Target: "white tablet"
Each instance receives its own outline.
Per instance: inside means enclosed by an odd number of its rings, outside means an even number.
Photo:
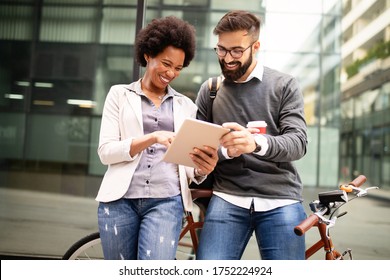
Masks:
[[[195,119],[191,118],[186,118],[183,123],[170,146],[162,159],[168,162],[179,164],[196,168],[196,167],[189,155],[195,147],[202,149],[206,145],[215,148],[219,148],[219,139],[230,130],[219,125]]]

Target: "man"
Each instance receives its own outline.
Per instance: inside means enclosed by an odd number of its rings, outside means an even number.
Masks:
[[[263,66],[256,58],[260,45],[259,39],[260,21],[255,15],[245,11],[231,11],[221,18],[213,33],[219,37],[215,50],[218,57],[224,79],[212,106],[213,122],[225,126],[233,131],[221,139],[221,148],[218,152],[219,160],[214,172],[215,178],[212,197],[208,208],[197,254],[197,259],[240,259],[253,232],[255,232],[261,259],[304,259],[305,247],[304,238],[296,236],[293,230],[306,216],[302,204],[302,184],[298,173],[292,162],[305,156],[307,143],[306,124],[304,117],[303,98],[297,82],[293,77]],[[208,86],[206,81],[199,91],[197,101],[199,119],[206,120],[207,105],[210,101]],[[264,121],[268,124],[266,134],[258,134],[259,130],[246,128],[248,121]]]

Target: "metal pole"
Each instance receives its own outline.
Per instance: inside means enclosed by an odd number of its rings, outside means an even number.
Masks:
[[[143,28],[145,18],[146,4],[146,0],[138,0],[137,8],[136,27],[136,31],[135,36],[137,36],[139,31]],[[141,74],[141,70],[134,56],[133,63],[133,81],[135,81],[139,79]]]

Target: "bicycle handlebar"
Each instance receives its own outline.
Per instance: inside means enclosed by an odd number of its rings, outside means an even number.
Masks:
[[[360,175],[351,182],[348,184],[356,187],[359,187],[363,185],[366,181],[367,180],[365,176],[364,175]]]
[[[294,231],[296,235],[301,236],[311,228],[319,223],[319,216],[315,214],[311,214],[309,217],[302,221],[299,225],[294,228]],[[366,177],[363,175],[359,175],[359,176],[349,183],[350,184],[340,186],[340,189],[345,190],[346,192],[350,192],[354,189],[351,187],[359,187],[363,185],[366,181]],[[322,209],[319,211],[315,213],[317,213],[322,215],[327,212],[327,209]]]
[[[355,188],[362,186],[366,181],[366,177],[363,175],[359,175],[359,176],[349,183],[350,184],[345,185],[341,185],[340,188],[340,189],[345,191],[348,192],[352,192],[353,190],[352,186],[353,187],[357,187]]]
[[[293,229],[296,235],[301,236],[311,228],[317,224],[319,220],[319,218],[317,215],[313,214],[312,214]]]

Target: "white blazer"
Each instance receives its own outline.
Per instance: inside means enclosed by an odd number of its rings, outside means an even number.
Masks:
[[[116,85],[112,86],[106,98],[102,116],[98,152],[101,162],[108,167],[104,175],[96,200],[103,202],[110,202],[122,198],[128,190],[132,177],[139,162],[141,157],[141,153],[131,158],[129,153],[132,140],[137,137],[144,135],[140,95],[135,93],[141,91],[140,80],[129,85]],[[196,114],[197,108],[191,99],[177,92],[168,86],[168,91],[174,93],[173,102],[174,124],[174,130],[177,131],[186,117],[196,118]],[[198,183],[204,180],[205,177],[194,177],[194,168],[179,165],[179,174],[181,194],[183,201],[183,205],[186,211],[192,211],[192,199],[190,191],[188,187],[189,179]]]

